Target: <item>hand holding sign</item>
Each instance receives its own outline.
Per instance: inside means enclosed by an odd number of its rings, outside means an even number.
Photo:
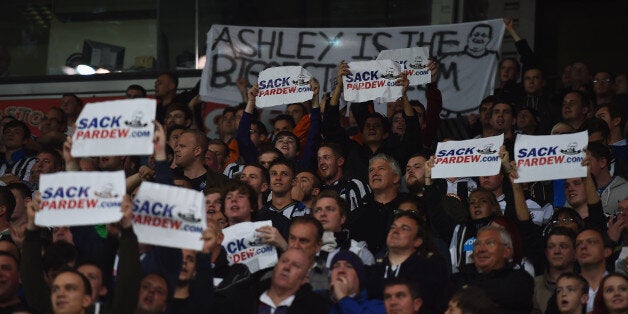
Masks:
[[[133,217],[133,205],[130,196],[127,194],[125,194],[122,201],[121,206],[122,217],[119,223],[122,228],[124,229],[128,229],[132,227]]]
[[[203,246],[202,253],[208,254],[212,252],[219,246],[220,246],[224,236],[221,231],[221,229],[219,225],[216,221],[212,219],[207,219],[207,227],[202,233],[201,241],[203,239]]]
[[[338,87],[342,88],[342,84],[339,85],[341,86],[338,86],[339,82],[340,82],[343,80],[343,76],[346,76],[350,74],[351,73],[350,70],[349,65],[344,61],[346,60],[341,60],[338,65],[337,80],[337,89]]]
[[[263,226],[254,230],[259,233],[258,236],[262,243],[269,244],[274,246],[278,248],[282,251],[286,251],[288,249],[288,245],[286,241],[278,230],[278,229],[272,226]]]
[[[154,155],[155,161],[167,161],[166,146],[166,134],[164,129],[162,125],[157,121],[153,119],[153,123],[155,128],[153,139],[154,151]]]
[[[406,95],[409,85],[409,81],[406,74],[404,73],[402,73],[396,76],[398,77],[395,85],[402,86],[402,95]]]
[[[78,171],[80,170],[80,166],[77,160],[73,157],[71,152],[72,150],[72,139],[69,135],[63,145],[63,155],[65,163],[65,167],[66,171]]]
[[[430,58],[429,63],[428,61],[427,67],[431,74],[431,83],[436,83],[438,79],[439,71],[439,66],[437,62],[436,62],[434,58]]]
[[[39,228],[35,225],[35,216],[38,211],[41,210],[41,192],[37,191],[31,201],[27,202],[26,206],[27,214],[27,230],[31,231],[35,231]]]
[[[432,169],[434,166],[435,161],[435,157],[432,155],[424,164],[424,170],[425,184],[427,185],[431,185],[432,183],[431,174],[432,176]]]
[[[313,93],[312,101],[311,106],[313,108],[317,108],[320,106],[319,101],[319,94],[320,86],[317,80],[313,78],[310,81],[310,88]]]

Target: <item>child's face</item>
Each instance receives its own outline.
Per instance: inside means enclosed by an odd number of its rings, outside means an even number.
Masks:
[[[582,294],[582,285],[578,280],[570,278],[563,278],[558,281],[556,290],[557,296],[557,303],[560,313],[577,313],[579,309],[581,309],[583,304],[586,304],[588,297],[587,293]]]

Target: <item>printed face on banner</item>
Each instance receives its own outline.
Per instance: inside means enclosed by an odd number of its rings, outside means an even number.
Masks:
[[[502,19],[445,25],[374,28],[290,28],[213,25],[207,34],[207,61],[203,70],[200,94],[202,100],[219,103],[239,103],[241,98],[235,82],[240,76],[251,82],[257,81],[260,72],[267,68],[300,65],[311,73],[321,84],[321,91],[325,94],[333,89],[339,61],[352,62],[374,60],[382,50],[390,50],[423,47],[427,48],[429,53],[425,57],[408,59],[406,70],[424,70],[427,63],[427,56],[439,56],[439,88],[442,93],[445,113],[463,113],[475,110],[482,99],[492,91],[497,67],[497,51],[500,51],[505,28]],[[411,85],[408,91],[408,97],[426,103],[424,90]]]
[[[496,136],[471,140],[442,142],[438,143],[435,158],[435,164],[432,170],[432,178],[443,178],[464,177],[487,176],[494,175],[499,173],[501,162],[498,155],[499,149],[503,142],[503,134]]]
[[[122,198],[126,191],[124,171],[114,172],[63,172],[52,174],[43,174],[40,179],[41,203],[42,210],[36,214],[35,223],[42,226],[68,226],[87,225],[116,222],[121,218],[120,206]]]
[[[152,142],[154,126],[151,121],[155,119],[156,102],[152,99],[130,99],[87,104],[79,116],[76,123],[76,129],[73,135],[72,155],[76,157],[134,155],[149,155],[153,153],[153,146]]]
[[[231,265],[240,263],[246,265],[252,274],[259,270],[274,266],[277,262],[277,254],[274,246],[262,243],[255,230],[265,226],[272,226],[272,221],[260,221],[258,222],[244,222],[238,223],[222,230],[224,235],[223,246],[227,253],[227,259]]]
[[[377,98],[394,99],[401,97],[402,93],[402,87],[396,85],[397,76],[400,72],[399,65],[391,60],[377,60],[375,61],[349,62],[349,66],[351,73],[343,77],[344,97],[345,101],[358,102],[363,102]]]
[[[147,182],[143,182],[133,202],[133,208],[134,216],[133,221],[134,229],[138,237],[138,242],[143,243],[184,249],[201,250],[203,243],[200,239],[206,224],[206,216],[204,208],[204,198],[203,193],[190,189]]]
[[[300,103],[312,99],[313,93],[310,88],[310,82],[312,75],[306,70],[299,66],[285,66],[266,69],[260,73],[258,81],[259,88],[259,92],[256,98],[256,106],[262,108],[293,103]]]
[[[588,136],[586,131],[573,134],[535,136],[525,135],[518,135],[515,144],[515,160],[519,177],[515,182],[526,182],[571,178],[586,177],[586,167],[581,165],[585,156],[584,149],[588,142]]]
[[[427,68],[429,53],[427,47],[415,47],[411,48],[407,48],[391,50],[385,50],[381,51],[376,60],[390,60],[394,61],[400,65],[402,71],[406,74],[411,85],[419,85],[426,84],[431,82],[431,73]]]

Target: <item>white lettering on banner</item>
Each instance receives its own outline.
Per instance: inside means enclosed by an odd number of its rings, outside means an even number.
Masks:
[[[459,24],[385,28],[322,28],[312,29],[249,27],[241,26],[213,25],[207,35],[207,61],[203,72],[200,92],[202,100],[235,105],[242,100],[235,83],[239,76],[251,82],[255,82],[260,72],[269,67],[286,66],[301,66],[310,72],[320,83],[322,92],[330,92],[333,86],[329,83],[336,77],[338,61],[367,61],[375,59],[381,50],[417,47],[427,47],[430,55],[439,58],[440,74],[439,87],[442,92],[445,112],[468,112],[477,108],[481,100],[492,91],[497,65],[497,52],[501,48],[504,26],[502,19]],[[411,87],[408,92],[411,99],[418,99],[425,103],[424,87]]]
[[[479,176],[487,176],[499,173],[501,162],[498,155],[500,147],[503,143],[504,139],[503,134],[498,136],[460,141],[439,142],[435,154],[435,164],[432,170],[432,178],[472,177]]]
[[[580,177],[586,177],[586,166],[582,166],[581,163],[585,155],[584,149],[588,142],[588,133],[585,131],[573,134],[551,135],[534,136],[528,135],[518,135],[515,144],[514,158],[517,166],[517,170],[519,177],[514,181],[518,183]]]

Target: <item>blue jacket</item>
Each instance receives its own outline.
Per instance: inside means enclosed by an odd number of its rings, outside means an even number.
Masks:
[[[330,303],[330,314],[355,314],[369,313],[376,314],[384,314],[386,313],[383,301],[379,299],[367,299],[366,289],[362,289],[359,295],[355,297],[346,297],[342,299],[336,303],[334,302]]]

